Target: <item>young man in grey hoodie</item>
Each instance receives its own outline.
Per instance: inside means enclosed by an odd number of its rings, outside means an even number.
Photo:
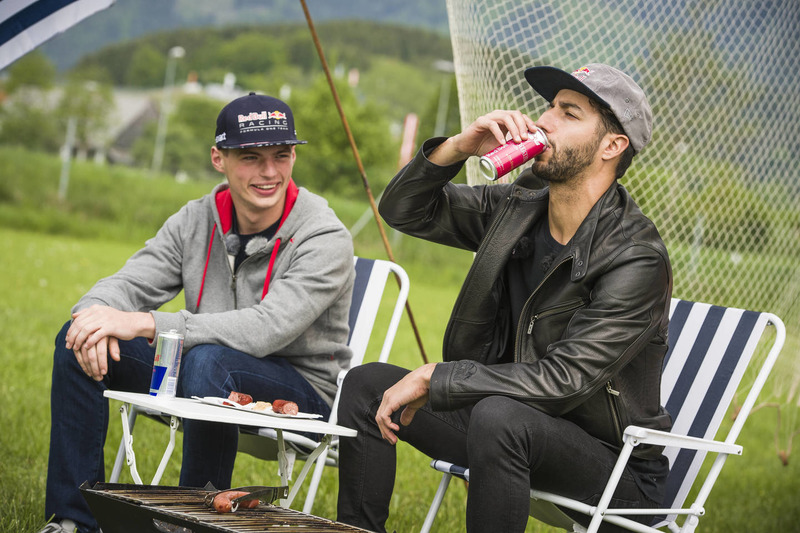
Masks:
[[[349,365],[348,315],[354,276],[352,238],[323,198],[295,185],[292,175],[298,141],[290,108],[281,100],[251,93],[226,105],[217,118],[216,143],[211,149],[211,163],[227,180],[201,199],[191,201],[167,220],[161,229],[113,275],[98,282],[73,308],[71,317],[56,338],[51,398],[51,435],[46,498],[46,516],[55,518],[43,531],[95,531],[98,527],[79,491],[79,484],[104,480],[103,445],[108,425],[108,404],[103,395],[105,388],[148,393],[158,333],[175,330],[185,337],[178,387],[178,396],[227,396],[233,389],[269,402],[278,398],[296,401],[301,411],[329,415],[338,371]],[[229,488],[237,447],[238,427],[185,419],[181,486],[203,486],[210,481],[218,488]],[[184,290],[185,309],[175,313],[158,311],[159,307]]]

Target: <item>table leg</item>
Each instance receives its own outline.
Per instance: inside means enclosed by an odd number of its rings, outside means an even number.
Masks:
[[[331,441],[331,435],[325,435],[318,446],[313,451],[306,459],[303,467],[290,491],[289,495],[286,501],[286,507],[290,507],[309,470],[316,460],[328,447]]]
[[[162,457],[162,459],[152,481],[151,485],[158,485],[173,451],[175,446],[175,438],[179,423],[179,418],[173,415],[170,421],[170,436],[168,445]]]
[[[123,403],[120,408],[123,431],[123,440],[125,444],[126,456],[126,462],[130,469],[135,484],[144,485],[137,471],[135,456],[133,449],[133,439],[128,422],[128,403]]]

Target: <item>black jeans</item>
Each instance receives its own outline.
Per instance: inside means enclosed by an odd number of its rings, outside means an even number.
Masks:
[[[401,426],[398,437],[432,458],[441,459],[470,468],[467,508],[467,530],[471,532],[524,531],[528,520],[530,487],[554,492],[591,504],[597,503],[618,455],[571,422],[547,414],[508,397],[490,396],[469,408],[446,412],[434,412],[427,405],[419,411],[409,426]],[[354,368],[345,379],[338,412],[338,423],[358,430],[358,437],[340,439],[338,521],[380,532],[384,532],[395,478],[396,460],[395,448],[382,439],[374,419],[384,391],[403,377],[409,371],[387,364],[374,363]],[[640,491],[631,473],[625,471],[611,505],[632,507],[655,506]],[[614,527],[607,525],[600,531],[616,531]],[[649,522],[652,517],[641,517],[642,521]]]

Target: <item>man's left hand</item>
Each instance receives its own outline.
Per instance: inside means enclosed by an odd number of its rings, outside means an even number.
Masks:
[[[155,323],[150,313],[120,311],[108,306],[94,305],[88,308],[83,309],[73,314],[73,320],[67,332],[66,339],[66,348],[74,350],[90,349],[102,339],[109,337],[124,340],[129,340],[139,336],[152,338],[155,333]]]
[[[399,421],[405,426],[409,425],[417,412],[428,400],[431,376],[437,363],[431,363],[416,369],[408,374],[385,392],[381,404],[377,410],[376,421],[384,439],[394,445],[398,440],[395,432],[399,430],[399,426],[391,420],[391,416],[405,405]]]

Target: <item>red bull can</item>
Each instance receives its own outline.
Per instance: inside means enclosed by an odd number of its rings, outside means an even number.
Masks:
[[[159,333],[157,339],[154,363],[149,395],[166,398],[175,398],[184,337],[175,330],[164,333]]]
[[[547,147],[547,137],[541,129],[536,128],[533,132],[529,132],[528,139],[518,143],[511,141],[497,147],[480,158],[480,169],[482,174],[486,179],[494,181],[542,153]]]

